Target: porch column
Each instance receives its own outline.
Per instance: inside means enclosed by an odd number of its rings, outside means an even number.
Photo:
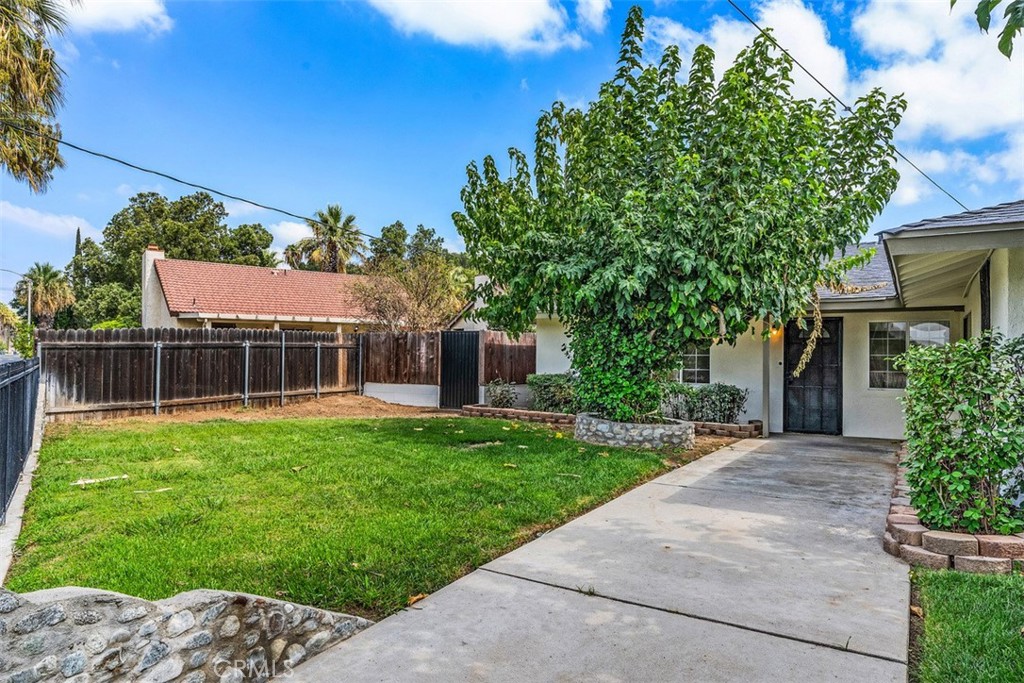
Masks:
[[[762,344],[762,381],[761,392],[763,436],[767,438],[770,432],[771,404],[771,393],[770,389],[771,373],[771,338],[769,334],[763,337]],[[768,325],[762,322],[762,332],[768,332]]]

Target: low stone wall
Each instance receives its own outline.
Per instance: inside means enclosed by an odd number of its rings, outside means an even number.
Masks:
[[[476,417],[484,417],[563,425],[574,425],[576,421],[576,416],[569,414],[527,410],[515,408],[501,408],[480,404],[463,406],[462,413],[467,416]]]
[[[689,449],[694,445],[695,432],[693,423],[666,418],[663,423],[626,423],[607,420],[588,413],[578,415],[575,424],[575,439],[590,443],[621,447],[659,448],[667,446]]]
[[[912,565],[936,569],[953,569],[972,573],[1007,574],[1024,566],[1024,534],[1012,535],[985,535],[931,530],[921,523],[909,499],[910,491],[905,478],[905,469],[900,466],[883,538],[883,547],[886,552],[903,560]]]
[[[275,675],[286,677],[295,665],[372,624],[365,619],[251,595],[210,591],[192,591],[155,603],[116,593],[78,588],[62,588],[19,595],[0,588],[0,679],[12,683],[34,683],[43,679],[73,683],[124,679],[156,683],[175,681],[185,683],[263,681]]]
[[[762,436],[763,429],[760,421],[743,424],[704,422],[693,421],[696,435],[710,435],[737,438],[750,438]]]

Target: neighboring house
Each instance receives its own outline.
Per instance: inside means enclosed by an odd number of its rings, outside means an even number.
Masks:
[[[772,432],[789,431],[900,439],[905,427],[900,403],[905,379],[891,361],[910,345],[947,343],[992,328],[1010,336],[1024,335],[1024,200],[919,222],[881,232],[878,242],[864,245],[878,248],[870,264],[849,274],[849,284],[882,287],[854,294],[822,293],[821,307],[825,331],[807,369],[796,379],[791,374],[802,353],[807,333],[793,323],[763,341],[759,322],[733,346],[716,345],[688,351],[679,379],[693,383],[724,382],[750,390],[744,418],[762,420]],[[542,373],[565,372],[571,363],[562,349],[567,339],[557,317],[540,316],[537,321],[537,372]]]
[[[170,259],[156,246],[150,245],[144,253],[142,261],[142,326],[157,328],[236,328],[352,332],[367,317],[356,296],[355,287],[365,276]]]

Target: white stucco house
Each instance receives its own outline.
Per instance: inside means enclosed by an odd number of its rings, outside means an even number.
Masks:
[[[825,331],[806,370],[796,379],[791,371],[803,352],[804,341],[795,323],[763,340],[759,322],[733,346],[720,344],[688,353],[680,379],[690,382],[724,382],[750,390],[744,419],[761,419],[771,432],[802,432],[899,439],[905,427],[900,403],[905,377],[892,366],[892,359],[913,344],[941,344],[991,328],[1010,336],[1024,335],[1024,202],[1020,201],[918,222],[883,231],[874,245],[878,251],[870,264],[850,274],[850,284],[883,286],[856,294],[821,293]],[[571,361],[562,350],[567,338],[557,317],[542,316],[537,319],[537,373],[567,372]]]

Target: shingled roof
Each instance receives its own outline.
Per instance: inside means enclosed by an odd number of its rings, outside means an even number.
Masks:
[[[866,249],[873,248],[877,251],[870,261],[864,267],[851,270],[847,274],[846,283],[854,287],[873,288],[860,292],[852,293],[840,293],[824,288],[818,291],[820,298],[824,301],[852,301],[868,299],[895,298],[897,294],[893,275],[883,246],[875,242],[847,246],[840,256],[852,256]]]
[[[367,276],[328,273],[159,258],[154,264],[171,315],[191,314],[271,316],[285,318],[314,318],[340,322],[357,322],[366,318],[365,311],[358,301],[354,285],[370,280]]]
[[[939,228],[957,228],[1024,223],[1024,200],[1018,200],[989,207],[928,219],[906,224],[883,232],[883,234],[897,234],[912,231]]]

